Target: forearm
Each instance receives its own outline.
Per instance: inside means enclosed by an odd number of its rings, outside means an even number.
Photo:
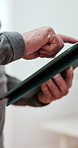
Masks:
[[[4,33],[0,33],[0,65],[3,65],[9,63],[22,57],[24,53],[24,47],[25,49],[24,41],[22,37],[19,33],[15,32],[2,32]]]

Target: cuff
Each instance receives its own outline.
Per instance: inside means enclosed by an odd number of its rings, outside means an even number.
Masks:
[[[10,61],[14,61],[21,58],[24,54],[25,46],[23,38],[21,34],[16,32],[3,32],[3,33],[6,37],[8,40],[8,41],[10,44],[13,54],[12,60]]]

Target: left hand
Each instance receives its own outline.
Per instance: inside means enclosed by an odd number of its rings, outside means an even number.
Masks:
[[[39,95],[37,96],[39,101],[46,104],[58,99],[59,99],[68,94],[69,89],[72,85],[73,75],[74,77],[73,68],[71,65],[70,67],[66,69],[66,77],[64,78],[60,75],[62,74],[58,74],[51,79],[41,85],[41,93],[37,94]]]

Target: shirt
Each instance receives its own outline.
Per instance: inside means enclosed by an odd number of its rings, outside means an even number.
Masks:
[[[13,77],[9,76],[5,73],[5,70],[4,65],[16,60],[20,59],[23,56],[25,48],[24,42],[23,38],[21,34],[16,32],[2,32],[4,33],[0,33],[0,95],[4,93],[15,86],[17,86],[15,85],[21,81]],[[5,118],[5,110],[6,102],[4,101],[0,101],[0,148],[1,148],[5,147],[3,145],[3,130]],[[36,96],[33,98],[29,98],[25,100],[25,98],[23,98],[15,103],[17,104],[15,105],[22,105],[39,106],[43,106],[46,104],[41,103],[38,101]]]

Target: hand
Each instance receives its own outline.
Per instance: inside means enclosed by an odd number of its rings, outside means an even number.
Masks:
[[[10,98],[5,98],[1,101],[5,101],[5,105],[7,105],[7,103],[9,99]]]
[[[39,101],[46,104],[58,99],[62,98],[63,96],[67,95],[68,92],[70,87],[72,86],[72,82],[74,74],[73,72],[73,68],[71,65],[70,67],[66,69],[66,75],[65,79],[60,75],[62,74],[58,74],[51,79],[41,85],[41,90],[42,92],[37,95],[39,96],[37,96]]]
[[[32,31],[25,33],[22,35],[24,40],[25,46],[25,52],[22,58],[27,59],[33,59],[39,57],[49,57],[47,58],[53,57],[63,48],[64,44],[64,42],[73,43],[78,42],[78,40],[71,37],[69,37],[64,35],[60,35],[56,34],[52,28],[48,27],[44,27],[42,28],[36,29]]]

